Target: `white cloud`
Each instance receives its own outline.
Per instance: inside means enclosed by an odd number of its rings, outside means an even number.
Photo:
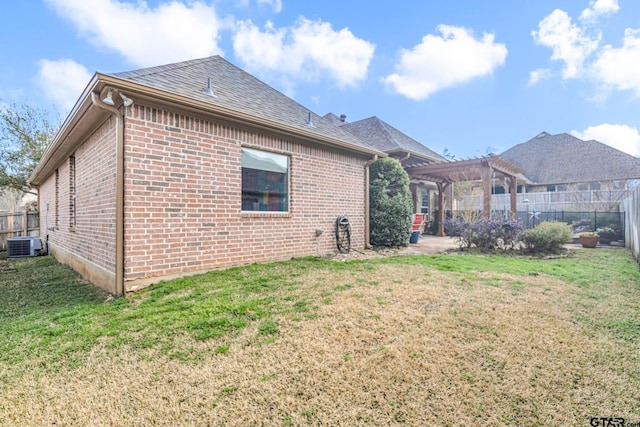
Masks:
[[[578,23],[574,23],[565,11],[556,9],[539,23],[539,30],[531,33],[538,44],[551,48],[553,52],[551,58],[564,62],[562,73],[563,79],[581,79],[594,83],[595,93],[587,99],[598,102],[603,102],[612,90],[630,90],[640,97],[640,29],[626,28],[621,47],[614,47],[610,44],[605,46],[599,46],[602,35],[596,24],[599,18],[613,14],[620,10],[617,0],[592,0],[587,8],[581,13]],[[529,84],[534,84],[544,76],[538,74],[539,69],[530,73]]]
[[[281,0],[257,0],[258,4],[263,4],[269,6],[271,6],[274,12],[276,13],[280,13],[282,9],[282,4]]]
[[[251,71],[259,74],[280,73],[286,79],[292,78],[309,80],[327,75],[341,87],[352,86],[366,79],[369,64],[373,56],[375,45],[353,35],[347,27],[338,31],[332,29],[331,24],[320,21],[312,21],[302,17],[293,26],[276,29],[270,21],[262,31],[250,21],[239,22],[233,43],[235,55],[243,61]],[[293,89],[290,85],[289,90]]]
[[[581,14],[579,19],[586,23],[591,23],[596,21],[600,16],[614,14],[619,10],[618,0],[592,0],[590,3],[590,7],[584,10]]]
[[[539,22],[538,31],[532,31],[532,35],[536,43],[552,49],[552,54],[551,59],[563,61],[564,67],[562,74],[564,79],[578,78],[582,75],[584,62],[597,48],[601,37],[599,33],[592,37],[587,34],[585,28],[579,26],[573,23],[568,14],[560,9],[556,9],[549,15]]]
[[[604,46],[593,66],[593,72],[595,76],[606,89],[630,90],[634,91],[636,95],[640,97],[640,30],[626,29],[622,47],[616,48],[609,45]]]
[[[471,30],[459,27],[444,25],[439,25],[437,29],[443,37],[429,34],[423,37],[422,42],[410,49],[401,50],[400,62],[396,66],[396,72],[384,78],[383,81],[397,92],[413,100],[422,100],[427,98],[436,91],[455,85],[464,83],[474,78],[489,75],[499,66],[504,64],[507,54],[507,49],[504,44],[496,43],[493,34],[483,34],[481,39],[474,38]]]
[[[552,71],[548,69],[539,68],[530,72],[530,77],[528,82],[528,86],[532,86],[538,83],[539,81],[548,79],[552,77]]]
[[[595,140],[599,141],[626,153],[635,156],[640,156],[640,134],[636,128],[625,125],[611,124],[605,123],[597,126],[591,126],[581,132],[572,130],[571,134],[583,140]]]
[[[282,0],[255,0],[257,4],[260,5],[264,5],[271,8],[276,14],[282,12]],[[254,0],[235,0],[238,4],[246,8],[251,7],[251,4]]]
[[[58,14],[70,20],[81,34],[89,37],[93,43],[113,50],[124,56],[131,63],[140,66],[149,66],[218,54],[222,52],[217,44],[219,31],[223,28],[223,24],[212,7],[199,1],[192,2],[187,5],[178,1],[168,1],[151,9],[145,2],[127,3],[116,0],[46,0]]]
[[[70,59],[52,60],[43,59],[39,62],[38,83],[42,89],[46,97],[56,104],[55,105],[65,112],[70,111],[86,86],[90,81],[92,74],[87,68]]]

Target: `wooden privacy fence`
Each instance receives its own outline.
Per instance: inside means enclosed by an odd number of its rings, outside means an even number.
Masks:
[[[36,236],[39,232],[39,212],[26,212],[18,212],[0,213],[0,251],[5,251],[7,246],[6,244],[8,238],[23,236]]]
[[[625,219],[627,226],[625,230],[625,238],[626,246],[631,249],[636,260],[640,261],[640,186],[625,199],[621,202],[621,210],[624,211]]]

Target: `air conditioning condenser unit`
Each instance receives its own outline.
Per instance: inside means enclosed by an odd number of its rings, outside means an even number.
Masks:
[[[42,250],[42,242],[40,238],[36,236],[23,236],[19,237],[15,237],[7,239],[7,258],[31,257],[40,255]]]

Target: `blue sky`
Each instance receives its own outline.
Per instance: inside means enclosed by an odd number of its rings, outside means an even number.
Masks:
[[[27,0],[3,4],[3,24],[0,28],[0,107],[14,101],[54,110],[65,116],[95,72],[117,72],[219,54],[319,114],[346,114],[348,122],[376,116],[440,154],[445,148],[459,159],[504,151],[543,132],[570,133],[583,139],[595,139],[640,157],[640,2],[636,0],[541,0],[377,1],[223,0],[207,1],[169,0],[137,1],[115,0]]]

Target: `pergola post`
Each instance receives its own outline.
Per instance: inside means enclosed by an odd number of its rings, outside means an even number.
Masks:
[[[508,177],[510,196],[510,209],[511,219],[515,221],[517,214],[517,176],[510,176]]]
[[[491,204],[492,182],[491,177],[492,169],[488,162],[483,162],[482,167],[482,176],[483,198],[483,218],[488,220],[491,216]]]
[[[445,206],[444,197],[446,189],[449,184],[442,182],[438,182],[436,183],[438,190],[438,230],[436,235],[441,237],[446,236],[444,229],[445,210]]]

